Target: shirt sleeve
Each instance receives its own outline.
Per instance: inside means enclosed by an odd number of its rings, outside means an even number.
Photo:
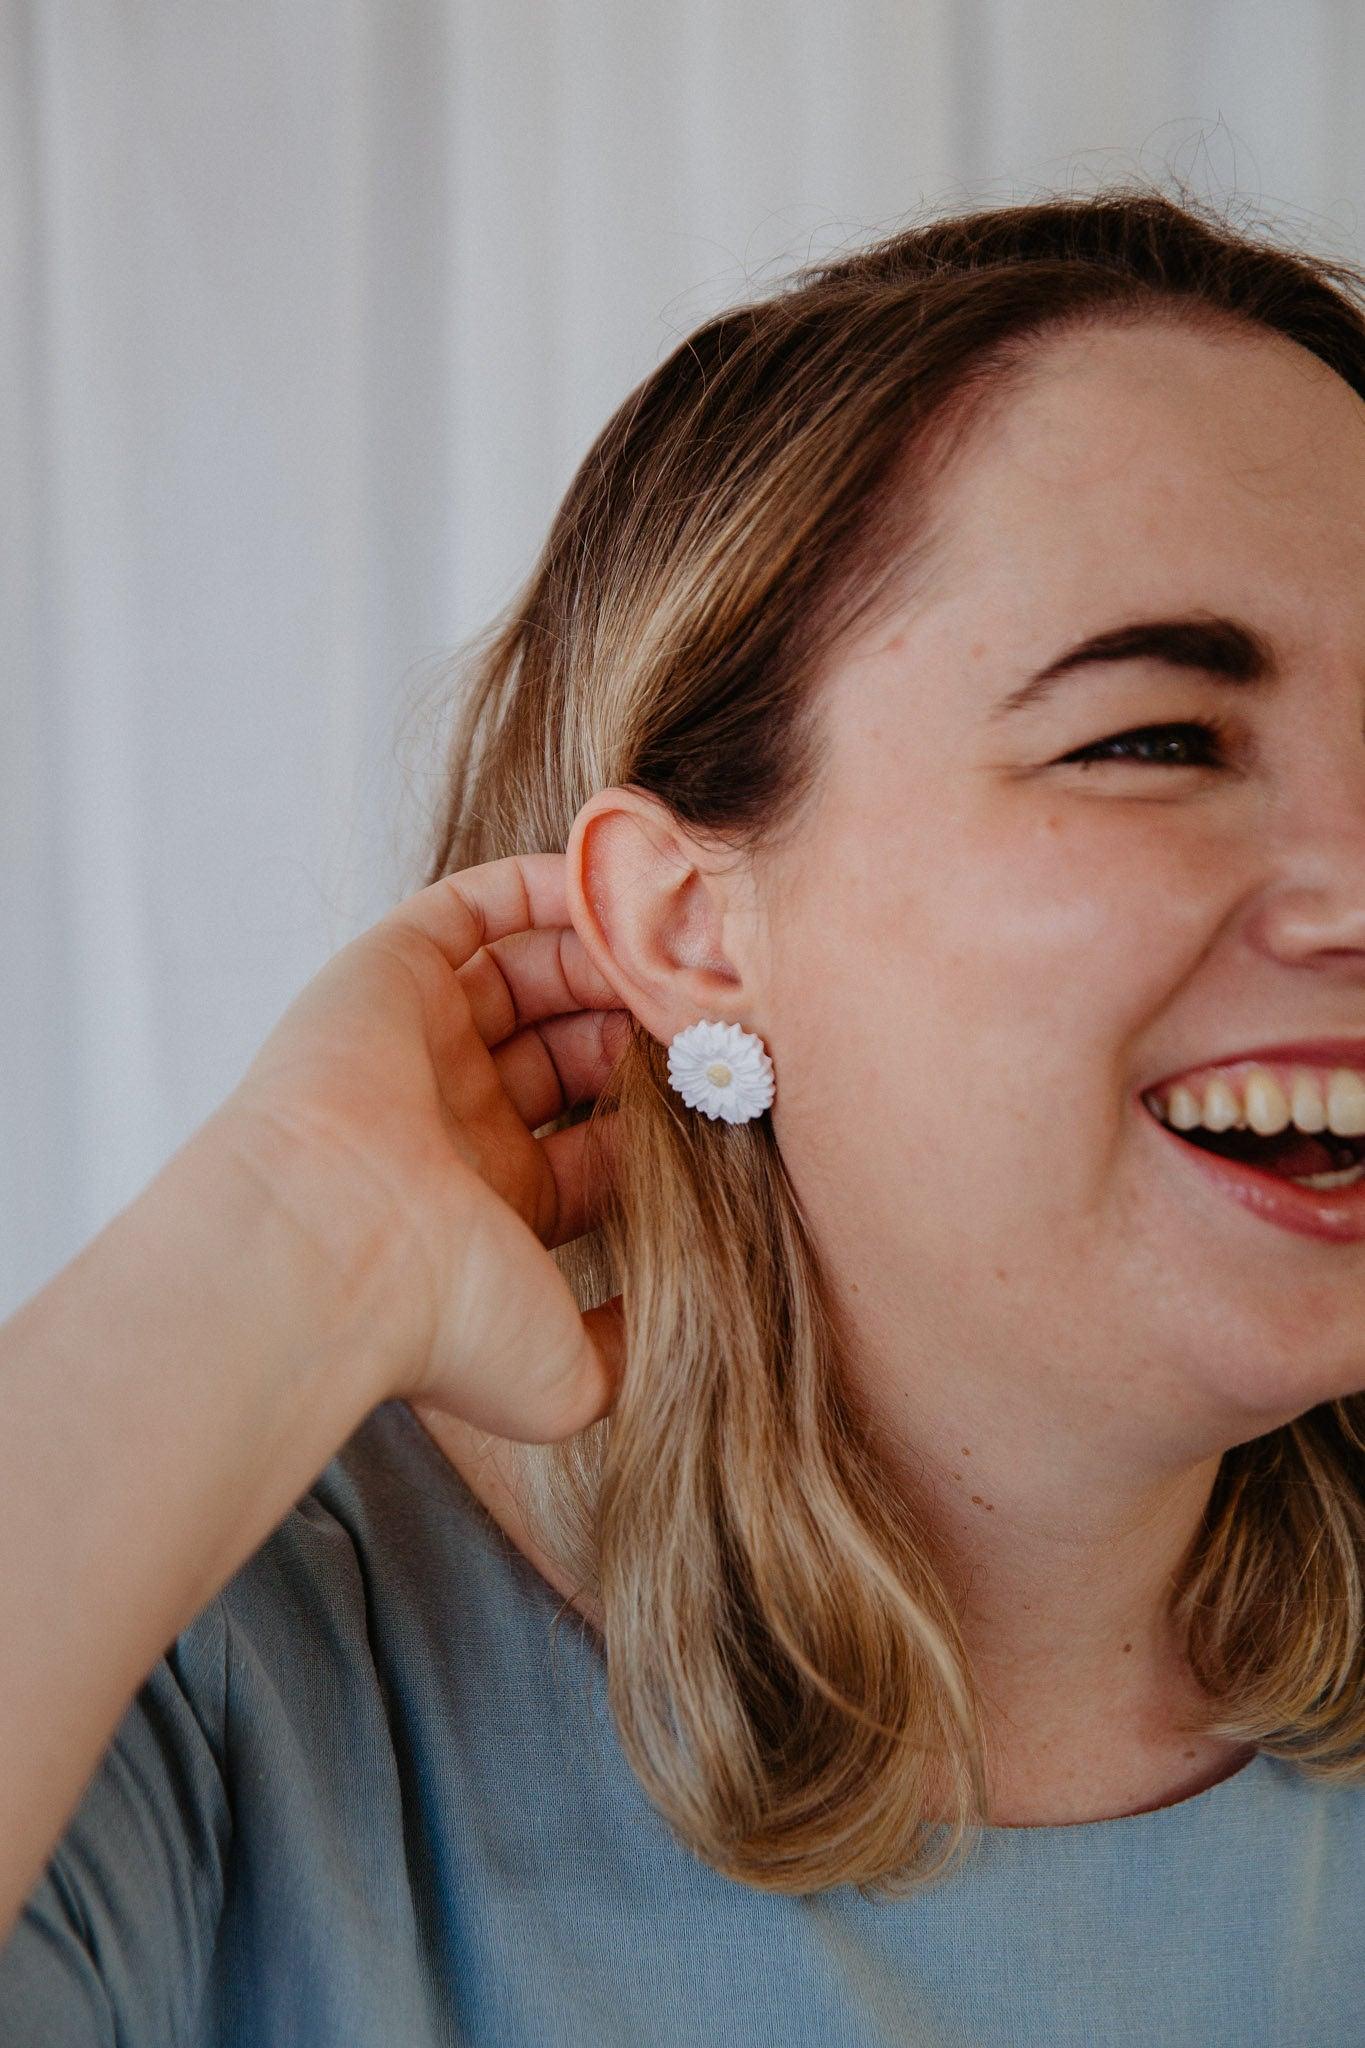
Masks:
[[[196,2017],[221,1918],[231,1818],[225,1766],[228,1627],[221,1601],[215,1600],[173,1641],[136,1694],[10,1934],[0,1942],[0,2041],[12,2048],[183,2048],[195,2038]]]

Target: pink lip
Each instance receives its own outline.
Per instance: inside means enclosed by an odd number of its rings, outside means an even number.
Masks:
[[[1330,1191],[1313,1191],[1188,1143],[1144,1107],[1141,1113],[1207,1181],[1262,1219],[1294,1233],[1330,1242],[1345,1243],[1365,1240],[1365,1179],[1351,1187]],[[1300,1049],[1293,1057],[1309,1057]]]
[[[1165,1086],[1186,1074],[1203,1071],[1207,1067],[1224,1066],[1239,1062],[1256,1061],[1287,1063],[1297,1061],[1307,1064],[1332,1064],[1355,1067],[1365,1073],[1365,1038],[1342,1037],[1300,1041],[1273,1045],[1268,1044],[1218,1055],[1175,1071],[1145,1085],[1148,1091]]]

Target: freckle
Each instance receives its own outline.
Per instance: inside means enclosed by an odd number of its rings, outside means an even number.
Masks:
[[[954,1474],[952,1476],[955,1483],[962,1483],[962,1474]]]
[[[973,1504],[981,1504],[982,1497],[978,1495],[971,1496]]]
[[[860,1291],[857,1283],[850,1283],[850,1291],[856,1293]]]
[[[993,1505],[988,1503],[986,1506],[986,1512],[994,1512]]]
[[[1131,1642],[1124,1644],[1123,1648],[1125,1653],[1131,1652],[1132,1648]]]
[[[1005,1282],[1007,1278],[1007,1271],[1003,1268],[998,1267],[994,1269],[994,1275],[997,1280],[1001,1282]]]
[[[962,1447],[962,1455],[966,1456],[970,1456],[970,1450],[966,1447]]]
[[[1191,1749],[1184,1753],[1187,1760],[1193,1760],[1196,1754],[1195,1750]]]

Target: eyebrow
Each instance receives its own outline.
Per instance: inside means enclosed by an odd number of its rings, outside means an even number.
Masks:
[[[1279,674],[1271,643],[1246,623],[1222,615],[1198,613],[1174,618],[1133,621],[1095,634],[1072,646],[1004,698],[991,714],[993,720],[1046,698],[1061,680],[1088,666],[1151,659],[1182,671],[1195,672],[1232,686],[1253,686],[1271,681]]]

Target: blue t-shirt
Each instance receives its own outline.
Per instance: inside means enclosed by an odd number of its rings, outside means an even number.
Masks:
[[[1146,1814],[1071,1826],[986,1829],[968,1866],[914,1899],[873,1903],[848,1886],[799,1898],[762,1893],[720,1876],[679,1845],[625,1763],[608,1709],[599,1640],[505,1537],[403,1402],[377,1407],[275,1530],[168,1650],[137,1694],[0,1956],[0,2041],[8,2048],[447,2048],[906,2048],[1359,2048],[1365,2041],[1365,1788],[1318,1785],[1266,1754],[1203,1793]]]

